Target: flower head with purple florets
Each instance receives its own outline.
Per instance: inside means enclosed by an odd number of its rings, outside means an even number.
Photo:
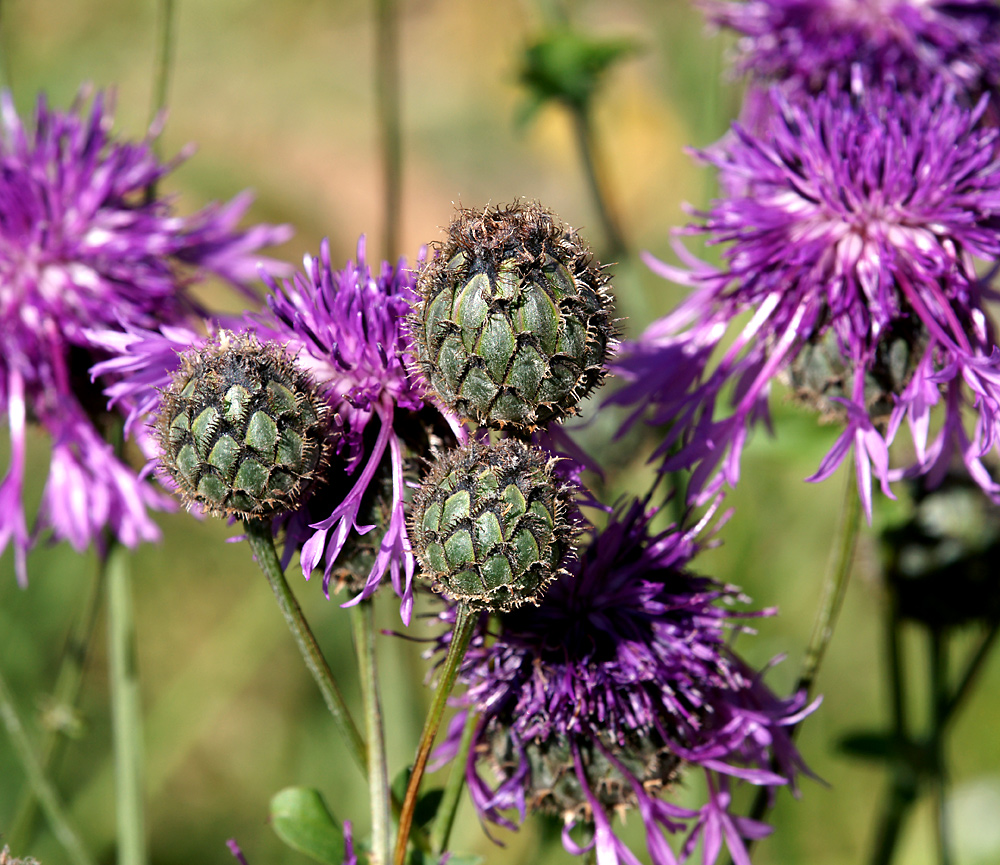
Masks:
[[[367,263],[364,237],[359,241],[357,261],[336,272],[331,265],[328,244],[324,241],[319,258],[306,257],[303,270],[281,285],[265,275],[272,294],[267,298],[269,314],[259,317],[256,328],[261,338],[279,340],[323,389],[333,408],[338,442],[328,475],[329,494],[319,495],[287,525],[289,541],[286,551],[301,543],[301,565],[306,578],[321,564],[324,572],[324,591],[328,592],[334,568],[351,535],[364,535],[376,526],[367,523],[373,509],[369,495],[384,499],[373,511],[384,510],[384,524],[371,566],[355,601],[371,596],[388,570],[396,591],[403,599],[401,614],[408,623],[412,609],[415,562],[407,532],[405,510],[407,456],[425,452],[430,431],[464,440],[465,434],[456,418],[427,402],[422,385],[408,375],[405,359],[411,344],[405,324],[415,298],[413,276],[402,261],[395,267],[385,262],[374,272]]]
[[[522,822],[528,811],[548,812],[565,820],[564,845],[575,854],[595,846],[599,863],[638,862],[612,828],[613,813],[637,809],[645,825],[648,851],[655,865],[678,861],[664,835],[688,831],[683,856],[701,840],[703,863],[715,863],[724,842],[737,863],[748,863],[743,839],[761,837],[768,827],[729,813],[730,787],[735,778],[770,787],[790,784],[803,766],[787,732],[806,712],[804,694],[780,701],[726,644],[727,633],[740,615],[725,606],[740,597],[734,589],[686,570],[701,546],[697,539],[704,524],[685,531],[672,527],[656,534],[649,525],[656,512],[637,500],[617,510],[605,529],[596,532],[566,576],[552,585],[537,607],[527,606],[497,616],[495,633],[476,636],[463,662],[459,678],[469,686],[461,700],[478,718],[466,771],[471,797],[484,819],[512,827],[502,812],[515,809]],[[695,810],[664,800],[674,781],[695,770],[705,774],[709,801]],[[463,718],[458,718],[440,756],[455,754]],[[579,824],[594,833],[582,846],[570,833]],[[497,776],[495,785],[481,777],[481,766]],[[442,615],[452,621],[453,609]]]
[[[870,520],[872,474],[891,497],[889,482],[901,474],[941,476],[957,453],[983,489],[996,499],[1000,491],[980,459],[1000,443],[1000,357],[995,332],[983,306],[997,295],[976,272],[976,260],[995,261],[1000,252],[1000,169],[997,131],[977,125],[985,104],[969,112],[940,81],[924,95],[899,94],[889,85],[792,104],[774,90],[774,114],[766,137],[756,137],[737,126],[729,144],[705,158],[720,170],[724,187],[735,191],[715,204],[691,232],[708,233],[710,243],[728,243],[721,271],[690,258],[687,271],[647,258],[656,273],[696,289],[686,302],[623,349],[615,370],[630,383],[612,398],[618,403],[655,408],[653,421],[674,423],[660,450],[664,472],[693,466],[692,494],[708,497],[724,482],[736,484],[742,447],[752,424],[767,417],[771,381],[781,373],[796,395],[845,426],[812,480],[826,479],[853,448],[860,494]],[[914,456],[903,470],[890,470],[889,447],[903,422],[909,426]],[[730,345],[721,342],[735,318],[746,314],[747,320]],[[720,406],[726,386],[732,385],[733,409]],[[941,418],[932,437],[931,412],[937,406]],[[717,349],[722,354],[713,369],[709,361]]]
[[[169,502],[117,457],[108,441],[110,419],[99,390],[89,379],[90,366],[108,355],[90,335],[179,324],[200,312],[188,287],[211,273],[245,290],[261,258],[253,253],[262,246],[282,242],[291,234],[287,227],[261,226],[241,231],[235,227],[251,201],[243,194],[224,206],[211,206],[188,217],[174,215],[169,201],[150,193],[186,156],[163,164],[151,146],[159,130],[155,125],[142,143],[126,143],[112,137],[113,112],[106,95],[98,92],[87,109],[85,91],[66,113],[50,109],[43,97],[38,100],[33,130],[23,126],[8,92],[0,95],[0,410],[9,416],[12,462],[0,489],[0,552],[12,541],[19,581],[26,581],[25,555],[43,529],[80,550],[101,539],[105,528],[128,547],[159,535],[146,510]],[[22,497],[25,462],[26,425],[29,420],[43,426],[53,439],[52,459],[34,533],[28,534]]]
[[[923,93],[939,76],[958,91],[966,104],[975,102],[983,93],[1000,93],[1000,9],[994,0],[786,0],[754,0],[740,3],[727,0],[701,0],[701,5],[712,23],[734,30],[740,36],[736,44],[736,68],[758,85],[778,84],[790,95],[814,94],[828,87],[832,79],[839,89],[849,89],[852,64],[859,64],[867,84],[874,84],[892,78],[903,90]]]

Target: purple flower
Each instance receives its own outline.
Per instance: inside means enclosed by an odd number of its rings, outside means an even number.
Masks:
[[[707,233],[710,243],[727,243],[721,271],[686,256],[688,270],[646,259],[657,273],[696,289],[672,315],[653,323],[637,341],[624,347],[616,371],[630,383],[612,400],[654,409],[653,422],[674,424],[661,448],[664,472],[693,466],[692,492],[707,498],[724,482],[737,482],[741,452],[751,425],[766,418],[771,381],[780,373],[798,397],[845,427],[811,480],[826,479],[853,448],[860,494],[870,519],[872,475],[890,496],[889,482],[904,474],[940,476],[957,453],[983,489],[996,499],[1000,490],[980,461],[1000,436],[1000,353],[984,304],[997,297],[975,270],[975,259],[994,261],[1000,252],[1000,173],[997,131],[978,125],[986,100],[971,112],[960,106],[951,91],[938,81],[925,95],[899,94],[889,86],[789,103],[779,91],[772,92],[774,111],[767,134],[759,139],[737,126],[727,145],[704,157],[718,168],[729,196],[716,202],[693,232]],[[909,427],[914,457],[902,470],[890,470],[889,447],[903,422]],[[748,316],[733,341],[722,342],[735,316]],[[936,407],[941,420],[931,441],[931,411]],[[731,394],[732,409],[723,407],[723,388]],[[968,414],[975,420],[970,431],[963,422]]]
[[[106,96],[98,92],[88,111],[84,92],[68,112],[52,111],[40,97],[32,131],[23,126],[6,91],[0,95],[0,408],[8,414],[12,443],[10,468],[0,488],[0,552],[12,541],[19,582],[26,581],[26,554],[42,529],[82,550],[94,540],[101,544],[104,528],[129,547],[159,535],[146,510],[168,504],[116,455],[106,441],[110,420],[98,390],[87,377],[92,364],[106,355],[89,337],[95,331],[121,332],[131,327],[152,328],[181,322],[200,310],[188,288],[210,272],[242,288],[260,258],[253,254],[261,245],[283,242],[291,232],[285,227],[260,226],[243,232],[235,227],[250,202],[246,194],[223,206],[211,206],[187,218],[174,215],[168,201],[147,195],[184,157],[162,164],[151,149],[156,127],[142,143],[122,143],[111,136],[113,115]],[[26,424],[29,420],[43,426],[53,438],[52,462],[34,533],[27,531],[22,494]]]
[[[787,92],[815,93],[826,88],[832,78],[841,89],[849,89],[851,64],[859,64],[867,83],[876,83],[892,77],[906,91],[923,92],[940,76],[973,103],[982,93],[996,93],[1000,84],[1000,7],[992,0],[761,0],[749,2],[700,1],[710,21],[741,34],[736,46],[738,72],[749,74],[756,84],[781,83]]]
[[[452,436],[464,440],[465,432],[456,418],[427,403],[423,387],[408,375],[405,359],[411,345],[405,322],[414,299],[413,276],[402,261],[395,267],[385,262],[374,273],[367,263],[364,236],[358,242],[357,259],[338,272],[331,267],[328,242],[322,244],[319,258],[305,257],[304,270],[280,285],[265,275],[273,293],[267,299],[269,314],[258,318],[259,337],[279,340],[325,390],[333,409],[339,439],[335,458],[328,471],[329,490],[316,496],[287,526],[286,560],[295,546],[301,544],[301,567],[306,578],[322,564],[324,572],[323,589],[328,594],[335,566],[351,535],[364,535],[376,526],[365,523],[373,506],[370,498],[384,492],[385,525],[366,578],[352,604],[372,595],[387,571],[402,601],[401,615],[408,624],[412,610],[415,561],[407,531],[404,506],[407,492],[406,457],[426,451],[429,436]]]
[[[617,511],[571,566],[572,573],[553,584],[537,607],[526,606],[498,616],[495,634],[476,636],[459,672],[468,687],[461,701],[479,717],[466,770],[471,796],[482,817],[496,824],[513,825],[501,812],[515,810],[522,822],[530,809],[556,814],[565,821],[564,845],[577,854],[596,845],[599,863],[637,862],[612,829],[613,812],[637,809],[645,825],[649,854],[655,865],[678,861],[663,836],[688,830],[683,855],[702,841],[704,863],[715,862],[723,841],[739,864],[748,862],[742,839],[766,835],[768,827],[729,813],[731,783],[738,780],[771,787],[788,784],[803,767],[786,729],[806,714],[804,693],[782,702],[725,643],[734,618],[746,616],[724,608],[739,597],[735,589],[692,574],[686,567],[701,547],[696,537],[702,526],[686,531],[671,527],[655,535],[649,526],[656,512],[639,501]],[[705,774],[709,799],[701,808],[689,809],[665,801],[674,783],[694,770]],[[440,755],[454,755],[463,718],[459,718]],[[569,834],[575,825],[594,833],[582,843]],[[479,766],[487,766],[498,781],[495,786],[481,776]],[[442,616],[453,621],[453,608]]]

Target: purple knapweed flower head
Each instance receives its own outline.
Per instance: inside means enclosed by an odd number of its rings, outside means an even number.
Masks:
[[[872,474],[890,497],[889,482],[903,474],[940,476],[956,454],[988,494],[1000,498],[1000,489],[980,460],[1000,439],[1000,350],[984,304],[997,296],[977,273],[976,260],[995,261],[1000,252],[1000,172],[997,131],[978,125],[985,101],[971,112],[957,103],[952,91],[939,81],[925,95],[899,94],[889,85],[792,104],[773,90],[774,112],[766,137],[757,137],[736,126],[728,144],[704,157],[718,168],[729,196],[715,202],[691,233],[707,233],[710,243],[726,243],[721,271],[688,257],[688,270],[646,259],[655,272],[696,289],[686,301],[623,350],[615,370],[630,383],[612,400],[655,409],[653,421],[674,424],[661,449],[664,472],[693,466],[692,492],[709,498],[723,482],[737,482],[740,456],[750,426],[766,417],[771,382],[780,373],[796,396],[845,426],[812,480],[826,479],[853,448],[860,494],[870,520]],[[889,447],[902,423],[909,425],[913,456],[902,470],[890,470]],[[747,314],[741,331],[721,348],[734,317]],[[730,384],[734,407],[726,411],[721,392]],[[940,421],[931,442],[931,412],[936,406]]]
[[[328,243],[324,241],[319,258],[306,257],[303,270],[281,285],[265,276],[273,293],[268,297],[268,313],[257,318],[258,335],[280,341],[323,389],[332,407],[338,440],[328,473],[325,492],[321,489],[305,509],[287,523],[286,559],[294,547],[301,545],[301,566],[306,577],[322,565],[326,593],[335,572],[360,592],[352,602],[371,596],[387,571],[402,602],[401,614],[408,623],[412,609],[415,562],[407,531],[404,504],[412,478],[408,477],[411,457],[426,453],[430,443],[465,438],[458,419],[428,401],[421,383],[408,375],[406,359],[411,345],[405,322],[415,298],[413,275],[402,261],[395,267],[385,262],[373,270],[367,262],[364,237],[360,238],[356,260],[341,270],[332,269]],[[366,546],[360,539],[377,526],[381,534],[379,542],[367,546],[371,563],[367,575],[359,581],[348,577]]]
[[[757,85],[779,84],[788,94],[814,94],[827,88],[832,80],[838,89],[850,89],[852,65],[857,64],[866,83],[873,84],[892,78],[907,92],[924,92],[938,76],[955,88],[969,105],[985,93],[997,94],[1000,86],[1000,9],[994,0],[757,0],[734,2],[730,0],[699,0],[710,22],[734,30],[739,36],[736,46],[736,68]],[[751,100],[764,93],[758,89]]]
[[[95,331],[123,332],[130,327],[151,328],[182,322],[199,309],[188,290],[191,284],[212,273],[244,289],[261,258],[253,253],[263,245],[283,242],[291,232],[285,227],[259,226],[244,231],[235,228],[250,202],[245,195],[186,217],[175,215],[168,200],[149,194],[184,158],[162,163],[151,148],[158,127],[139,143],[121,142],[111,135],[113,115],[107,95],[98,92],[87,109],[85,91],[66,113],[50,109],[43,97],[38,100],[33,130],[23,126],[8,92],[0,94],[0,409],[8,415],[11,434],[11,465],[0,489],[0,551],[12,542],[19,581],[26,580],[26,553],[43,529],[83,551],[93,540],[100,544],[105,529],[129,547],[159,535],[146,510],[167,503],[115,454],[106,437],[111,424],[99,390],[89,379],[90,366],[107,355],[88,336]],[[27,421],[42,425],[54,441],[50,469],[34,533],[28,533],[22,499]]]
[[[697,538],[704,526],[654,532],[649,525],[656,511],[639,500],[617,510],[603,530],[597,531],[564,577],[552,585],[537,607],[527,606],[497,616],[492,635],[486,620],[463,661],[459,677],[468,687],[460,701],[479,717],[465,771],[471,796],[482,818],[500,825],[515,826],[502,812],[514,810],[522,823],[529,811],[543,811],[564,819],[564,846],[576,854],[595,847],[600,863],[638,862],[612,828],[613,815],[636,809],[644,823],[650,859],[657,865],[679,861],[664,836],[688,832],[681,855],[686,856],[701,841],[703,863],[715,863],[724,842],[737,863],[747,862],[743,839],[761,837],[769,828],[729,812],[731,785],[739,779],[771,788],[792,783],[802,764],[787,732],[806,712],[804,694],[780,701],[727,645],[727,635],[741,614],[726,607],[739,597],[735,589],[689,572],[688,565],[702,545]],[[700,808],[686,808],[668,801],[674,783],[695,771],[705,775],[708,799]],[[459,716],[439,756],[454,755],[464,718]],[[454,620],[453,608],[442,618]]]

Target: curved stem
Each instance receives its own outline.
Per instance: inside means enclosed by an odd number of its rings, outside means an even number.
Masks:
[[[847,589],[861,521],[861,503],[853,473],[848,472],[844,501],[834,557],[824,583],[822,598],[795,691],[805,690],[809,695],[832,637]]]
[[[76,714],[82,681],[96,624],[106,578],[106,557],[101,557],[86,592],[80,614],[67,637],[60,668],[52,697],[55,710],[68,718]],[[32,837],[39,802],[33,788],[29,785],[22,795],[15,810],[7,840],[12,850],[26,849]],[[40,750],[40,763],[43,773],[48,775],[59,761],[68,741],[64,726],[48,725],[42,740]]]
[[[470,643],[478,617],[463,604],[459,604],[448,653],[444,662],[434,699],[425,722],[399,819],[399,828],[394,858],[395,865],[404,865],[409,836],[421,783],[436,735],[450,694],[458,674],[461,662]]]
[[[861,505],[853,473],[848,473],[844,500],[833,553],[825,579],[820,603],[809,642],[806,647],[803,662],[795,692],[804,691],[809,696],[833,634],[846,592],[861,520]],[[761,821],[770,809],[772,798],[768,787],[762,785],[757,792],[749,813],[750,819]],[[745,845],[749,856],[755,842],[751,838]],[[794,737],[798,729],[797,724],[789,729],[789,735]]]
[[[6,729],[14,750],[24,770],[28,780],[56,838],[66,851],[74,865],[95,865],[87,852],[69,819],[55,789],[46,776],[32,749],[31,744],[15,707],[11,693],[3,676],[0,671],[0,719]]]
[[[435,820],[431,837],[432,848],[435,854],[440,855],[446,851],[456,816],[461,794],[465,783],[467,759],[479,717],[473,711],[469,710],[463,730],[462,736]]]
[[[275,550],[270,521],[245,520],[244,524],[248,540],[258,565],[269,582],[279,607],[294,638],[305,663],[320,690],[326,704],[353,757],[363,772],[367,773],[368,759],[367,747],[351,717],[343,697],[335,681],[329,666],[286,580]]]
[[[367,599],[350,608],[351,612],[364,706],[366,739],[368,744],[368,776],[372,829],[371,865],[386,865],[389,856],[391,827],[389,787],[381,706],[379,697],[374,635],[374,612],[372,600]]]
[[[121,544],[111,541],[107,555],[109,659],[118,851],[118,862],[122,865],[144,865],[148,860],[144,807],[142,718],[130,570],[128,552]]]

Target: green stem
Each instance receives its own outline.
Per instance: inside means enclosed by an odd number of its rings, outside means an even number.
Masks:
[[[603,162],[599,154],[590,111],[588,106],[573,106],[569,108],[586,178],[593,202],[601,221],[608,245],[606,258],[613,261],[623,258],[627,252],[627,245],[617,207],[610,192],[610,188]]]
[[[803,662],[795,692],[805,691],[807,698],[810,694],[832,636],[846,592],[860,525],[861,510],[860,501],[853,475],[849,475],[847,483],[834,551],[824,582],[821,599],[810,639],[805,651]],[[757,792],[749,813],[751,819],[761,821],[769,810],[772,798],[768,787],[762,785]],[[754,840],[750,839],[746,844],[748,855],[753,848]],[[794,736],[798,729],[798,725],[789,729],[789,735]]]
[[[397,0],[375,0],[376,26],[375,77],[377,114],[383,175],[383,235],[386,261],[395,261],[400,251],[400,234],[402,199],[402,161],[400,105],[399,32]]]
[[[940,720],[942,729],[948,724],[971,691],[973,685],[981,669],[1000,633],[1000,621],[992,625],[972,657],[951,697],[942,709]]]
[[[447,849],[465,782],[467,758],[478,721],[476,713],[469,710],[458,751],[454,760],[451,772],[447,781],[435,820],[431,836],[432,848],[436,855],[444,853]]]
[[[918,789],[918,779],[915,771],[908,761],[901,757],[896,762],[890,785],[881,807],[875,844],[870,860],[871,865],[890,865],[905,819],[916,800]]]
[[[0,672],[0,715],[17,757],[58,842],[63,846],[74,865],[95,865],[71,824],[55,789],[46,776],[32,748],[27,734],[16,710],[11,693],[4,677]]]
[[[117,835],[119,865],[144,865],[148,860],[144,813],[142,720],[130,570],[128,552],[121,544],[110,541],[105,565],[108,584],[108,633]]]
[[[806,650],[796,690],[803,690],[809,695],[832,637],[847,589],[861,520],[861,507],[860,498],[853,475],[849,472],[834,557],[824,583],[822,599],[809,643]]]
[[[399,827],[393,865],[404,865],[408,841],[422,779],[445,708],[459,671],[460,665],[473,635],[478,617],[463,604],[459,604],[448,652],[442,668],[436,692],[425,722],[399,819]]]
[[[368,744],[368,775],[372,828],[371,865],[386,865],[389,856],[391,826],[388,777],[383,723],[378,687],[378,678],[375,652],[373,603],[369,598],[351,608],[351,612],[364,706],[366,739]]]
[[[368,757],[367,747],[351,717],[343,697],[335,681],[329,666],[285,578],[275,550],[270,522],[265,520],[247,520],[243,521],[250,546],[258,565],[269,582],[283,616],[294,638],[305,663],[319,688],[325,703],[357,764],[367,775]]]
[[[70,718],[76,714],[83,676],[98,615],[106,574],[107,557],[101,557],[99,566],[95,568],[83,602],[82,610],[67,638],[52,699],[55,710]],[[38,801],[33,788],[29,784],[19,800],[7,839],[13,851],[27,849],[34,830]],[[59,761],[68,741],[65,726],[47,725],[40,748],[40,763],[43,773],[48,775]]]
[[[174,53],[175,19],[174,10],[174,0],[159,0],[158,9],[158,29],[160,36],[157,47],[157,57],[154,75],[150,121],[154,122],[158,116],[167,106],[171,70]]]
[[[944,715],[949,701],[950,692],[948,681],[947,637],[940,629],[932,629],[929,635],[930,647],[930,669],[933,724],[927,745],[936,816],[936,836],[939,865],[950,865],[951,861],[947,816],[946,799],[948,780],[944,739],[945,735]]]

